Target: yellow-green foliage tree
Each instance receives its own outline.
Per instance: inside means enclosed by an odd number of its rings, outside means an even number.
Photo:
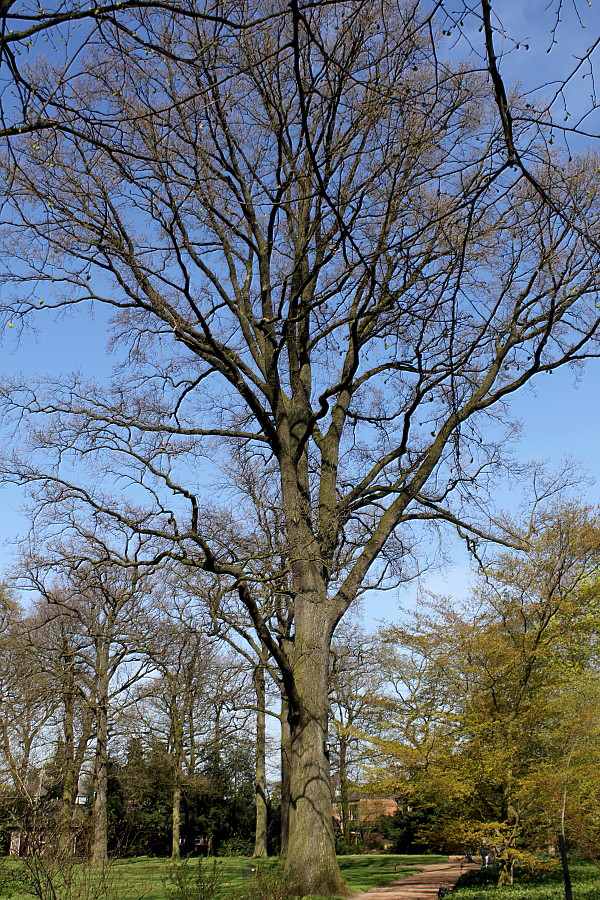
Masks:
[[[432,817],[426,833],[432,842],[446,846],[484,841],[503,850],[499,857],[501,883],[512,883],[515,861],[528,862],[531,852],[553,842],[563,819],[570,838],[594,853],[599,844],[597,800],[600,789],[597,742],[600,681],[598,662],[600,520],[593,510],[571,505],[556,507],[528,527],[526,552],[501,555],[486,569],[471,598],[458,608],[445,598],[435,600],[403,627],[390,628],[386,634],[389,665],[397,692],[397,720],[380,747],[387,770],[387,786],[431,807]]]

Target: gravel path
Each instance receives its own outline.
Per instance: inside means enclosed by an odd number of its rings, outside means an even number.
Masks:
[[[480,868],[480,862],[466,863],[463,858],[455,857],[446,863],[426,865],[417,873],[403,877],[382,887],[378,887],[357,896],[354,900],[437,900],[439,887],[452,887],[463,873],[469,870]]]

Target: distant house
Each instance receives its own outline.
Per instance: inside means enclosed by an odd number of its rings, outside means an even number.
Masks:
[[[352,791],[349,797],[349,817],[351,826],[350,831],[352,840],[357,843],[366,841],[371,846],[386,849],[392,844],[379,831],[376,826],[381,816],[393,816],[399,808],[397,800],[392,797],[379,797]],[[341,805],[338,796],[333,805],[333,817],[341,825]]]

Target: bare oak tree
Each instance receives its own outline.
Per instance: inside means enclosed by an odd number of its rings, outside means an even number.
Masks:
[[[5,307],[13,325],[41,307],[66,308],[85,303],[104,304],[114,310],[115,344],[126,357],[112,391],[74,377],[49,385],[5,384],[6,407],[19,415],[29,456],[6,460],[5,475],[28,483],[61,528],[89,518],[100,528],[118,522],[153,543],[152,564],[166,557],[229,579],[280,671],[288,702],[292,744],[287,878],[301,893],[338,894],[346,890],[335,859],[327,756],[329,646],[335,627],[365,585],[400,576],[420,526],[450,524],[471,542],[497,536],[487,493],[502,463],[508,398],[534,377],[598,352],[598,161],[592,152],[570,159],[551,145],[552,122],[514,90],[509,123],[494,67],[442,60],[435,13],[414,2],[337,2],[288,6],[260,1],[230,4],[254,26],[245,30],[197,17],[177,19],[160,9],[144,12],[135,36],[115,31],[113,41],[91,41],[80,75],[57,87],[57,115],[65,125],[15,139],[5,163],[12,190],[4,205]],[[294,626],[293,642],[279,643],[254,598],[256,568],[232,557],[223,532],[212,526],[214,507],[230,505],[232,522],[248,513],[232,478],[214,470],[219,457],[237,459],[240,449],[275,468],[280,493]]]

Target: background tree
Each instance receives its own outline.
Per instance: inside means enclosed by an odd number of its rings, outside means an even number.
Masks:
[[[139,647],[144,643],[140,630],[145,622],[143,611],[152,589],[147,567],[136,565],[135,558],[140,549],[139,544],[125,550],[131,565],[127,568],[117,562],[118,554],[111,555],[104,540],[94,540],[90,534],[88,543],[69,544],[58,539],[44,547],[38,546],[24,562],[24,576],[48,604],[52,613],[47,618],[56,620],[59,627],[75,629],[79,637],[79,646],[68,648],[72,658],[77,658],[80,681],[78,687],[93,715],[94,773],[94,813],[92,847],[92,858],[99,862],[106,860],[108,851],[107,816],[107,794],[111,721],[118,701],[127,702],[131,689],[148,670]]]
[[[166,721],[166,753],[173,771],[172,808],[172,838],[171,857],[177,860],[180,855],[181,829],[181,799],[185,760],[191,744],[197,745],[196,727],[199,715],[202,716],[208,704],[208,695],[211,682],[213,692],[217,674],[212,663],[213,653],[204,636],[184,623],[167,618],[160,622],[155,620],[155,631],[151,647],[146,650],[158,675],[143,690],[143,696]],[[153,731],[158,724],[155,718]]]
[[[436,819],[420,831],[440,847],[485,840],[504,848],[498,859],[501,883],[512,883],[515,860],[529,858],[526,851],[554,843],[559,826],[565,785],[572,783],[569,771],[573,757],[582,762],[582,735],[591,725],[585,713],[598,688],[597,663],[599,528],[595,511],[574,506],[556,506],[530,524],[528,554],[500,556],[485,572],[472,602],[457,610],[446,599],[431,605],[432,614],[419,613],[406,628],[390,629],[387,637],[407,650],[396,671],[401,693],[402,738],[396,748],[396,790],[404,790],[414,803],[436,806]],[[585,715],[576,727],[574,709],[579,707]]]
[[[172,831],[171,856],[179,859],[181,845],[184,841],[181,831],[181,805],[184,786],[198,774],[198,767],[209,752],[218,758],[230,740],[246,728],[252,705],[244,672],[238,661],[230,655],[219,654],[216,648],[199,627],[198,619],[190,619],[189,609],[171,604],[152,614],[148,632],[152,635],[144,648],[155,674],[141,689],[141,716],[147,723],[151,748],[162,742],[164,756],[172,773]],[[140,712],[139,705],[134,714],[138,719]]]
[[[358,787],[362,764],[368,760],[371,750],[367,737],[376,735],[386,719],[385,684],[385,675],[379,663],[378,640],[376,636],[367,634],[354,623],[349,623],[337,631],[331,650],[330,694],[331,704],[331,759],[334,783],[339,793],[340,824],[343,840],[349,847],[351,839],[350,793],[353,787]]]
[[[3,629],[0,635],[0,770],[5,789],[4,811],[8,818],[4,824],[13,827],[17,833],[14,848],[18,853],[28,821],[30,823],[40,800],[44,778],[45,747],[52,731],[58,701],[49,681],[41,666],[33,645],[28,639],[28,620],[21,608],[5,593],[6,600],[3,615]]]
[[[53,424],[22,439],[39,458],[6,462],[6,477],[35,484],[59,526],[91,515],[101,528],[116,520],[155,541],[153,562],[165,555],[230,580],[280,670],[291,714],[291,806],[287,878],[302,893],[336,894],[345,891],[334,855],[327,745],[329,643],[336,626],[365,585],[402,575],[418,529],[426,522],[451,524],[472,539],[500,535],[480,514],[492,476],[500,469],[503,438],[497,431],[508,398],[534,376],[595,353],[598,325],[598,164],[593,154],[567,159],[551,150],[553,121],[517,91],[508,109],[493,52],[488,51],[489,80],[474,66],[443,59],[435,20],[418,4],[355,2],[286,6],[266,7],[258,0],[236,6],[253,27],[153,11],[135,16],[131,35],[108,24],[81,63],[81,75],[55,89],[58,128],[13,140],[20,160],[5,159],[11,192],[5,206],[6,282],[18,286],[5,308],[12,324],[41,306],[62,307],[84,302],[106,303],[115,313],[116,336],[132,368],[111,393],[78,379],[52,385],[50,396],[33,384],[3,386],[7,405],[30,421],[48,414]],[[219,451],[234,458],[240,445],[275,465],[281,496],[294,623],[294,644],[280,645],[253,599],[254,570],[236,562],[201,510],[216,504],[206,493],[198,463]],[[483,4],[482,33],[490,45],[490,7]],[[88,460],[95,476],[78,482],[76,468]],[[140,34],[151,52],[140,54]],[[36,285],[26,298],[21,284]]]
[[[62,609],[60,603],[49,605],[47,599],[39,598],[27,623],[27,631],[23,636],[34,652],[39,670],[51,688],[56,704],[53,724],[55,733],[55,752],[51,767],[54,784],[50,792],[59,794],[61,807],[59,821],[52,827],[59,844],[59,851],[63,859],[76,848],[82,822],[77,822],[77,801],[79,781],[94,733],[94,707],[89,694],[89,674],[86,655],[89,644],[89,634],[81,620]],[[49,773],[46,769],[44,782],[47,790]]]

